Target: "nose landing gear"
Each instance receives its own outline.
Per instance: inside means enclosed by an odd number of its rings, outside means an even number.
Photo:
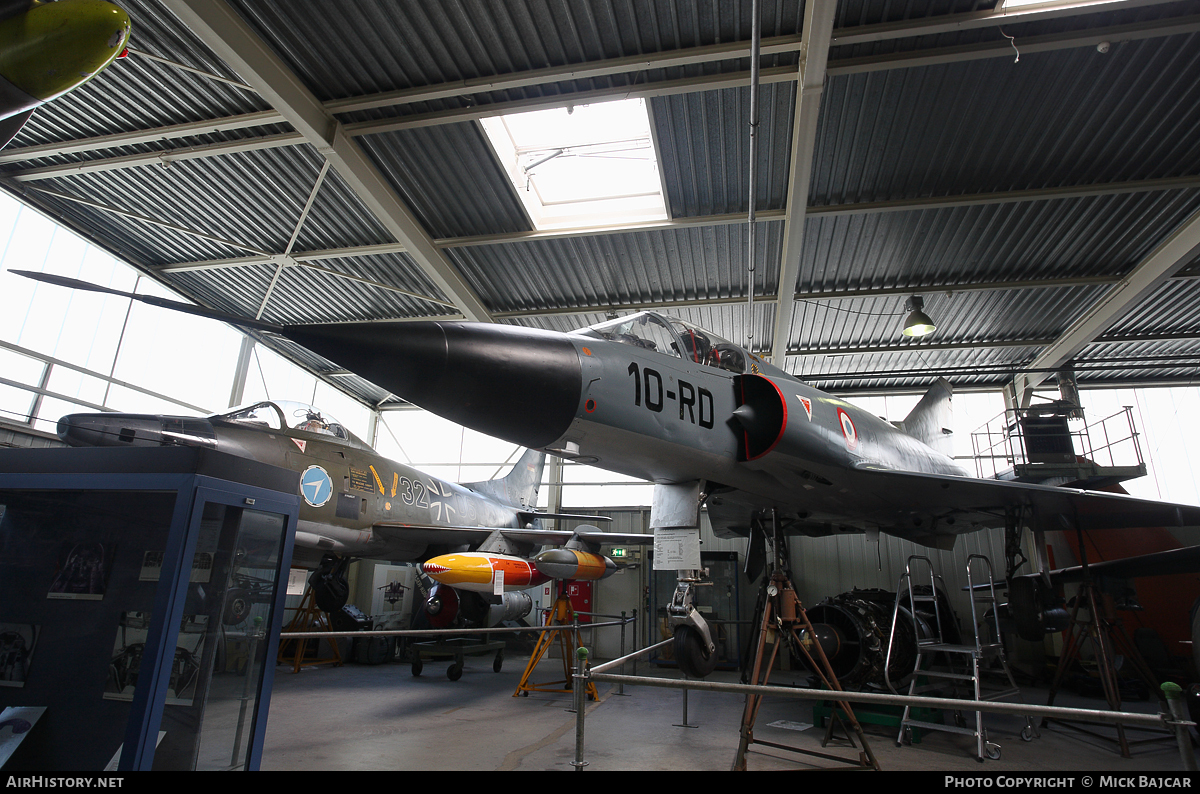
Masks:
[[[695,587],[703,584],[700,580],[698,571],[682,572],[670,604],[667,608],[669,625],[673,628],[674,644],[674,656],[681,670],[688,676],[694,678],[704,678],[714,671],[717,661],[717,649],[708,624],[695,608]]]

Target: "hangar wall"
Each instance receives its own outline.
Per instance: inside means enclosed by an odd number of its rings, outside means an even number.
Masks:
[[[966,591],[966,565],[969,555],[980,554],[989,558],[999,579],[1003,577],[1004,545],[1003,530],[991,530],[963,535],[950,552],[932,549],[881,534],[879,542],[868,540],[864,534],[824,538],[793,538],[790,543],[793,582],[804,606],[810,608],[827,598],[855,589],[879,588],[893,593],[911,555],[928,556],[944,584],[963,631],[970,632],[971,604]],[[610,614],[637,609],[639,616],[651,619],[646,591],[650,576],[650,565],[643,559],[638,570],[601,581],[597,592],[597,611]],[[593,512],[614,518],[609,530],[616,532],[648,532],[649,509],[632,507]],[[743,564],[746,544],[743,539],[721,539],[712,534],[707,513],[701,512],[701,542],[703,551],[737,552],[739,567]],[[749,581],[743,575],[739,582],[739,609],[744,631],[751,628],[757,594],[761,580]],[[592,642],[599,658],[615,658],[619,649],[617,634],[600,630]],[[638,633],[643,647],[647,633],[643,621]],[[587,508],[566,508],[571,511]]]
[[[650,614],[649,590],[652,568],[648,555],[643,550],[638,557],[636,565],[599,582],[596,592],[596,611],[607,615],[632,614],[635,609],[639,618],[637,627],[638,647],[645,647],[650,633],[649,624],[654,622],[654,616]],[[607,531],[627,533],[649,533],[649,507],[626,507],[599,510],[585,507],[564,507],[564,512],[585,513],[611,517],[613,522],[602,527]],[[745,545],[743,540],[724,540],[713,535],[707,514],[701,512],[701,549],[705,552],[737,552],[740,564]],[[600,629],[584,640],[596,658],[606,659],[617,658],[620,650],[619,632],[612,629]],[[745,629],[751,622],[758,585],[747,582],[743,576],[739,581],[739,611]],[[565,528],[572,528],[586,521],[562,522]],[[627,641],[627,653],[634,648],[630,637]]]

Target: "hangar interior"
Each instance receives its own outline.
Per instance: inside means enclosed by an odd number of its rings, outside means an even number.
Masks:
[[[187,318],[177,326],[120,301],[88,305],[6,271],[39,270],[192,301],[227,314],[282,324],[463,320],[567,331],[644,309],[672,315],[733,341],[808,384],[899,419],[939,377],[950,381],[974,423],[956,426],[958,457],[971,457],[970,432],[1007,408],[1123,388],[1173,394],[1174,408],[1156,409],[1163,456],[1156,495],[1196,503],[1161,484],[1171,476],[1194,483],[1189,462],[1164,459],[1171,446],[1190,447],[1200,350],[1200,6],[1191,0],[1125,0],[1024,3],[1013,0],[761,0],[757,65],[751,0],[386,1],[120,0],[133,25],[127,54],[80,87],[41,106],[0,154],[0,189],[20,203],[10,233],[36,223],[68,230],[106,259],[5,249],[3,353],[3,445],[56,446],[52,423],[64,412],[102,410],[199,415],[268,396],[334,405],[373,446],[457,481],[484,480],[513,459],[513,448],[452,430],[418,443],[419,426],[435,423],[383,388],[286,338]],[[805,605],[854,588],[893,589],[911,554],[932,554],[963,613],[960,572],[972,552],[1003,561],[1003,532],[967,534],[950,552],[887,537],[798,538],[790,552],[797,588]],[[551,511],[602,511],[628,532],[648,531],[650,489],[601,470],[550,461],[540,504]],[[637,566],[597,586],[598,611],[647,610],[652,566],[636,551]],[[1190,638],[1195,576],[1168,587],[1172,647]],[[703,517],[703,551],[744,557],[745,542],[712,536]],[[902,336],[902,321],[917,308],[937,324],[929,336]],[[1031,670],[1059,648],[1051,641],[1014,653]],[[743,582],[736,599],[741,620],[752,618],[757,587]],[[72,312],[113,333],[93,336],[67,325]],[[210,399],[194,392],[219,369],[230,373]],[[151,373],[122,377],[120,348]],[[621,650],[597,631],[597,656],[611,659]],[[360,565],[351,586],[366,593],[370,566]],[[168,326],[180,336],[138,349]],[[573,502],[583,483],[608,483]]]

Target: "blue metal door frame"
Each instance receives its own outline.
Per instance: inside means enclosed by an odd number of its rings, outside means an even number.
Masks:
[[[176,492],[176,497],[137,686],[135,690],[118,767],[119,771],[151,770],[182,618],[203,509],[208,502],[282,515],[285,519],[268,642],[266,660],[272,660],[277,652],[286,595],[286,580],[292,556],[299,503],[298,496],[192,473],[148,474],[144,473],[80,474],[11,473],[0,476],[0,488],[18,490],[57,491],[71,490]],[[275,665],[266,663],[263,668],[247,763],[249,769],[259,768]]]

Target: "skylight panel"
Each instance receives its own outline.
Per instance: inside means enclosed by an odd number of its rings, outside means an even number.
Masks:
[[[996,10],[1011,11],[1038,8],[1050,9],[1064,7],[1080,7],[1092,5],[1103,5],[1109,3],[1116,2],[1116,0],[1003,0]]]
[[[645,100],[637,99],[546,110],[482,119],[483,127],[537,229],[582,228],[667,218]]]

